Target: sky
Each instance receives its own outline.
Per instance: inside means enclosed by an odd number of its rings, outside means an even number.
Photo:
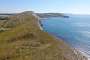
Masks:
[[[61,13],[65,13],[80,14],[90,14],[90,0],[0,0],[0,13],[13,13],[25,11],[33,11],[42,13],[45,12],[50,12]]]

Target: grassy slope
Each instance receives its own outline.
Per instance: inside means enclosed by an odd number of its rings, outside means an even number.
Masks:
[[[7,31],[0,33],[0,60],[77,60],[77,57],[69,47],[61,40],[59,40],[51,36],[47,33],[40,30],[37,24],[37,20],[34,16],[25,14],[23,15],[24,14],[19,14],[15,16],[11,16],[9,21],[7,21],[7,24],[4,24],[5,29],[6,28],[10,28],[10,27],[12,28],[8,31]]]

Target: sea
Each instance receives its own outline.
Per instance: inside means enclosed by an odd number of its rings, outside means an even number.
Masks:
[[[63,40],[67,43],[72,47],[73,47],[86,54],[89,59],[90,57],[90,15],[80,15],[66,14],[70,17],[69,18],[59,17],[54,17],[42,18],[41,23],[44,31],[49,33],[50,34],[51,34]]]

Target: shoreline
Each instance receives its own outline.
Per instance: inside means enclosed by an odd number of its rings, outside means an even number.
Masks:
[[[87,60],[90,60],[90,56],[85,53],[82,51],[81,51],[77,48],[73,48],[78,52],[79,50],[80,53],[81,54],[87,58]]]
[[[77,58],[75,59],[82,60],[90,60],[85,53],[82,52],[77,49],[70,46],[69,46],[72,50],[76,56]],[[40,30],[44,31],[43,26],[43,24],[41,22],[41,18],[39,16],[35,15],[34,15],[38,20],[38,25],[40,29]],[[61,39],[52,35],[53,37],[60,40]],[[64,42],[66,43],[65,40]],[[63,40],[62,39],[62,41],[63,41]]]
[[[88,58],[88,55],[87,55],[83,52],[76,48],[74,48],[69,45],[72,50],[79,59],[88,60],[90,60],[90,58]],[[54,38],[59,39],[61,38],[56,37],[53,35],[52,35]],[[43,28],[40,24],[40,28],[42,28],[43,30]],[[65,40],[64,42],[66,43]]]
[[[77,57],[78,58],[80,58],[77,60],[81,59],[82,60],[90,60],[90,58],[88,58],[88,55],[78,49],[71,46],[63,40],[65,43],[69,45],[69,46],[75,54]],[[58,38],[58,37],[53,35],[53,37],[57,39],[61,39],[62,41],[62,38]]]
[[[90,60],[90,58],[88,58],[88,55],[76,48],[73,48],[74,53],[78,56],[76,57],[81,57],[85,59],[86,60]]]
[[[79,59],[84,60],[90,60],[90,57],[89,59],[85,53],[80,51],[79,49],[75,48],[74,48],[70,46],[73,52],[74,52],[78,59],[79,60]],[[40,20],[41,20],[36,14],[36,18],[38,18],[38,25],[40,29],[40,30],[44,31],[43,26],[43,25]],[[60,39],[60,38],[53,36],[54,38],[59,39]],[[66,43],[65,40],[64,42]],[[34,14],[34,16],[35,16],[35,15]]]

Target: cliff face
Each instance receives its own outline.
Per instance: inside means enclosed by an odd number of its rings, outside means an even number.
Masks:
[[[23,12],[25,13],[22,13],[12,16],[9,17],[9,20],[6,21],[0,25],[1,27],[1,28],[5,29],[9,29],[1,32],[0,33],[0,60],[87,60],[84,56],[78,55],[76,55],[72,49],[65,43],[61,40],[59,40],[56,38],[55,38],[47,33],[40,30],[38,23],[38,21],[37,17],[33,16],[33,13],[29,13]]]

